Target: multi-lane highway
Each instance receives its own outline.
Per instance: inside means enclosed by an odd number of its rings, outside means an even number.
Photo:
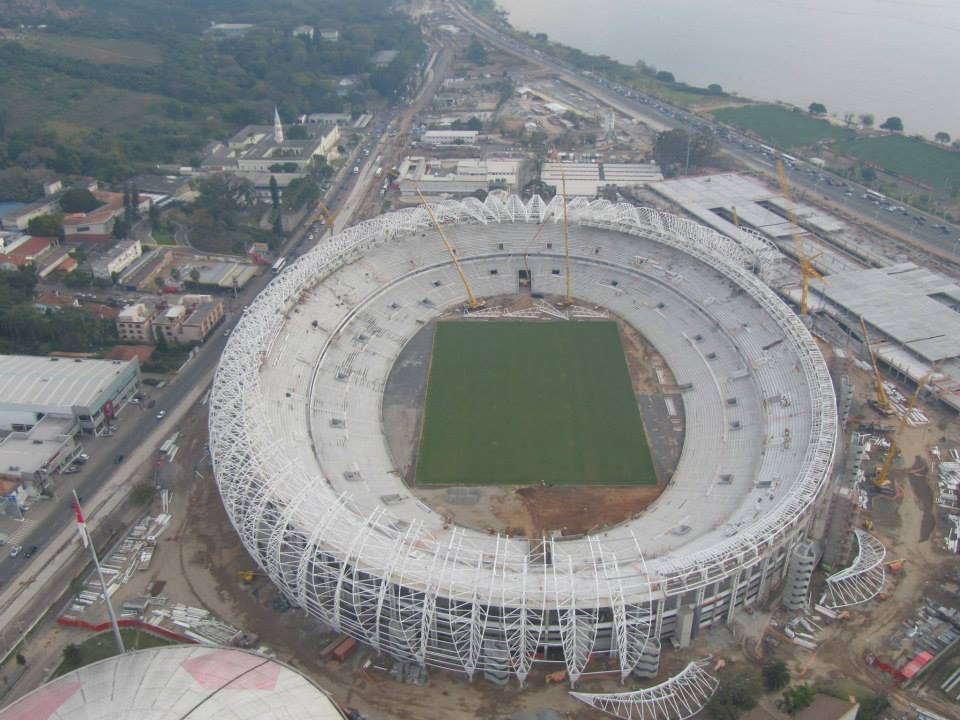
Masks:
[[[707,118],[634,91],[563,63],[500,32],[480,19],[461,3],[452,1],[450,7],[461,24],[488,42],[529,62],[551,70],[568,83],[592,95],[605,104],[645,123],[654,130],[677,128],[711,133],[716,137],[721,150],[753,169],[770,175],[775,173],[775,158],[764,150],[759,142]],[[880,200],[868,194],[869,188],[853,183],[803,161],[787,163],[785,168],[791,185],[819,200],[825,200],[864,222],[872,224],[903,240],[947,258],[957,258],[960,244],[960,227],[948,224],[933,216],[888,200]]]

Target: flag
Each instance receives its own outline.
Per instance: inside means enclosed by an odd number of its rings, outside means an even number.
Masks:
[[[75,512],[77,527],[81,542],[85,548],[88,546],[89,541],[86,528],[85,519],[82,512],[76,492],[73,492],[73,503]]]

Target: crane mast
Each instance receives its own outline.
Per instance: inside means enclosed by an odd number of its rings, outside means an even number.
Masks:
[[[898,449],[897,442],[907,423],[909,416],[915,407],[921,393],[936,370],[935,366],[924,375],[920,381],[898,423],[897,428],[883,462],[873,482],[882,491],[888,492],[892,489],[889,474]]]
[[[433,223],[457,271],[468,296],[468,306],[472,309],[478,309],[484,306],[484,302],[476,298],[455,252],[444,232],[440,224],[418,185],[414,181],[414,186],[419,197],[422,203]]]
[[[871,346],[869,336],[865,322],[862,316],[859,319],[865,344],[870,358],[873,370],[873,375],[875,387],[876,399],[870,403],[879,412],[884,415],[888,416],[893,414],[893,410],[880,373],[876,359],[876,355]]]
[[[807,315],[809,310],[809,288],[811,279],[816,279],[822,282],[827,282],[824,277],[813,265],[813,261],[822,255],[822,252],[809,257],[804,251],[799,237],[794,233],[795,250],[798,262],[800,266],[802,278],[800,312],[801,316]],[[778,181],[787,203],[788,218],[795,227],[800,228],[794,209],[790,186],[782,161],[777,159],[777,171]]]

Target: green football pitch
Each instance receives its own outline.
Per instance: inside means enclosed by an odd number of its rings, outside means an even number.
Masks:
[[[656,484],[656,477],[639,410],[633,392],[617,325],[613,322],[508,322],[440,321],[435,334],[416,477],[418,485],[617,485]]]

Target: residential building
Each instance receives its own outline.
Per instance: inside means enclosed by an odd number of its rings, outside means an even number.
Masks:
[[[108,243],[112,238],[112,233],[116,218],[124,214],[124,194],[94,190],[93,195],[103,204],[86,213],[77,213],[69,214],[64,217],[64,236],[66,241],[90,243]],[[141,197],[138,211],[146,213],[149,209],[151,201],[149,197]]]
[[[34,308],[41,312],[45,312],[49,311],[56,312],[61,310],[66,307],[80,308],[80,304],[76,297],[71,294],[62,294],[58,292],[40,292],[34,300]]]
[[[80,425],[76,417],[70,414],[62,415],[46,414],[28,430],[11,432],[0,441],[0,482],[4,482],[4,495],[8,496],[15,487],[21,490],[16,496],[21,510],[27,498],[37,496],[47,487],[50,476],[68,466],[80,452],[81,448],[76,439],[80,431]]]
[[[54,237],[29,237],[25,242],[19,243],[12,249],[0,255],[0,268],[7,270],[14,269],[28,265],[33,265],[46,251],[59,245],[58,239]]]
[[[119,337],[123,342],[153,344],[161,339],[169,343],[190,344],[203,342],[224,317],[224,304],[221,300],[210,295],[200,294],[188,294],[182,296],[179,301],[154,307],[139,303],[124,308],[116,320]]]
[[[427,130],[421,136],[421,142],[425,145],[439,146],[460,145],[476,145],[478,141],[479,132],[474,130],[460,130],[439,129],[435,130]]]
[[[295,27],[292,32],[294,37],[306,37],[312,40],[314,38],[315,30],[313,26],[305,24],[302,24]]]
[[[75,417],[83,431],[99,434],[110,421],[138,391],[140,378],[138,363],[74,358],[2,355],[0,359],[0,430],[27,432],[48,415]]]
[[[399,166],[398,182],[402,197],[417,197],[417,187],[428,197],[464,197],[480,191],[500,188],[514,190],[518,187],[521,163],[520,159],[441,159],[411,156],[404,159]]]
[[[23,205],[12,210],[0,217],[0,226],[7,230],[27,230],[30,220],[38,217],[59,212],[59,195],[45,197],[34,202]]]
[[[140,240],[136,239],[120,242],[108,251],[91,262],[92,274],[98,278],[111,280],[136,261],[143,254]]]
[[[396,50],[381,50],[374,54],[371,60],[375,67],[380,68],[388,66],[400,53]]]
[[[228,37],[241,37],[247,34],[256,25],[245,23],[212,23],[205,31],[206,33],[216,35]]]
[[[301,124],[317,124],[325,127],[344,126],[351,124],[353,122],[351,114],[347,113],[309,113],[301,116],[299,120]]]
[[[122,309],[116,321],[119,339],[123,342],[136,342],[152,344],[155,340],[153,325],[154,310],[143,303],[136,303]]]

